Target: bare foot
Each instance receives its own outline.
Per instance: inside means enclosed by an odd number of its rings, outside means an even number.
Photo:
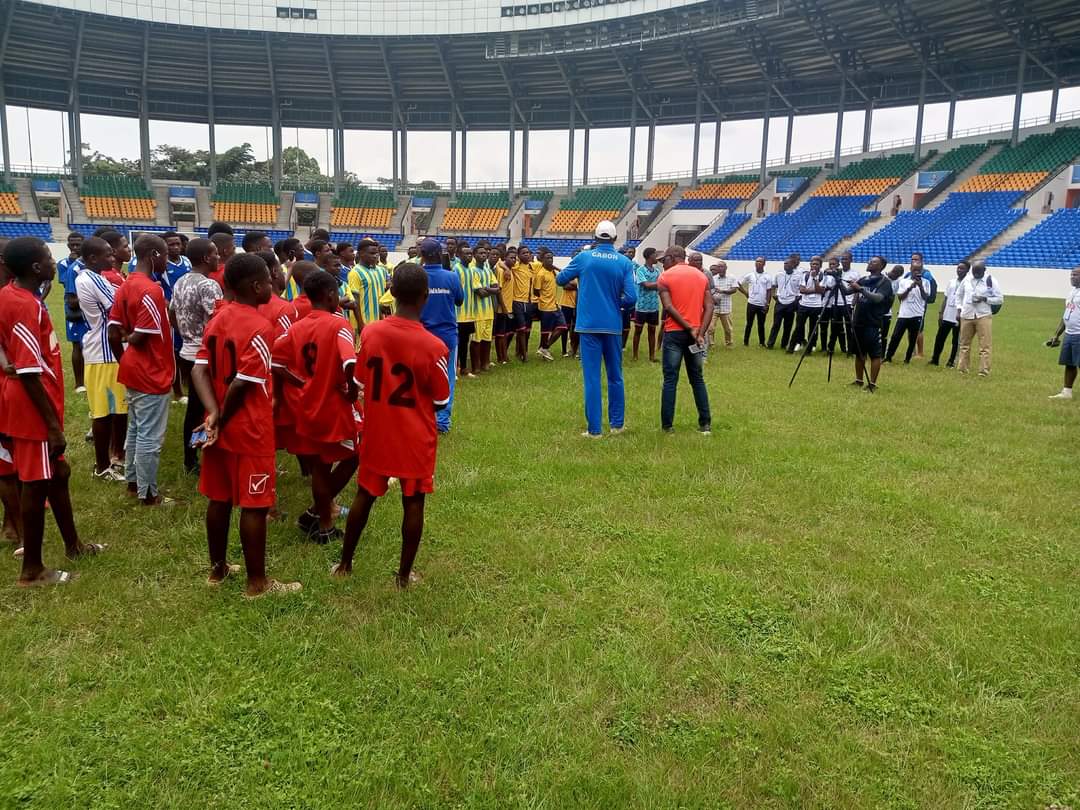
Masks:
[[[21,540],[19,533],[15,526],[11,524],[4,524],[2,532],[2,539],[14,543],[19,543]]]
[[[27,588],[44,586],[69,584],[74,579],[74,575],[67,571],[48,569],[44,569],[34,577],[27,579],[20,578],[17,582],[17,586],[21,588]]]
[[[78,551],[73,554],[70,553],[66,554],[67,558],[72,560],[83,557],[89,557],[96,556],[102,553],[108,548],[108,544],[88,543],[82,543]]]
[[[396,583],[398,588],[403,590],[407,588],[418,584],[423,581],[423,576],[415,570],[410,572],[407,578],[403,579],[400,574],[396,574],[395,577]]]
[[[337,578],[343,578],[351,576],[352,570],[351,565],[346,567],[343,563],[339,563],[331,567],[331,576]]]
[[[237,564],[231,564],[226,562],[211,568],[211,572],[207,580],[207,584],[213,586],[221,584],[224,580],[233,575],[239,573],[241,567]]]

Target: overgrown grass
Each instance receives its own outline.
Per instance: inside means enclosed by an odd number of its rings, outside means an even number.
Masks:
[[[180,407],[173,410],[162,474],[165,488],[187,503],[171,511],[147,511],[125,500],[121,486],[91,481],[84,405],[69,395],[68,431],[78,525],[85,539],[111,543],[107,556],[74,564],[82,576],[68,588],[30,592],[1,587],[0,807],[486,807],[806,807],[991,808],[1076,804],[1080,795],[1080,614],[1075,496],[1077,406],[1046,401],[1061,384],[1055,352],[1040,346],[1061,312],[1057,302],[1011,299],[995,324],[994,374],[987,381],[924,365],[886,367],[877,396],[852,391],[846,361],[826,385],[823,358],[811,358],[790,390],[791,358],[753,348],[715,351],[707,368],[715,435],[699,437],[684,380],[675,436],[658,432],[659,366],[627,363],[629,432],[597,442],[581,440],[580,374],[574,361],[508,367],[459,387],[454,433],[440,446],[439,473],[418,563],[427,580],[408,594],[392,589],[401,505],[389,497],[377,506],[351,582],[327,577],[338,548],[306,545],[290,524],[271,528],[271,571],[305,583],[300,597],[246,603],[238,583],[205,587],[204,503],[179,465]],[[294,517],[307,505],[306,487],[291,461],[279,485],[284,508]],[[48,527],[47,559],[60,563],[60,541]],[[8,557],[5,578],[13,584],[17,564]]]

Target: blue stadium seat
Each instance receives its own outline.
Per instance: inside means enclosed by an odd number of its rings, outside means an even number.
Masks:
[[[13,238],[28,236],[34,236],[50,242],[53,238],[51,225],[47,223],[33,222],[0,221],[0,237]]]
[[[568,238],[528,237],[521,240],[522,245],[530,248],[534,253],[542,247],[550,249],[555,256],[568,257],[590,244],[595,240],[584,238]]]
[[[674,207],[678,209],[733,209],[743,204],[747,200],[739,198],[717,198],[713,199],[682,199]]]
[[[711,231],[703,232],[690,247],[695,250],[706,253],[710,253],[714,250],[728,238],[750,218],[751,214],[731,212],[715,227]]]
[[[332,231],[330,235],[332,243],[346,242],[355,246],[361,239],[368,238],[373,239],[389,249],[395,249],[402,238],[400,233],[353,232],[347,231]]]
[[[785,259],[791,252],[799,252],[804,258],[826,252],[844,238],[853,234],[867,222],[878,217],[880,212],[861,210],[874,202],[876,196],[823,196],[812,197],[803,205],[791,213],[771,214],[764,219],[731,249],[728,256],[734,259],[753,259],[760,256],[773,260]]]
[[[1080,265],[1080,208],[1071,208],[1056,211],[1018,239],[989,257],[988,263],[999,266],[1055,268],[1070,269]]]

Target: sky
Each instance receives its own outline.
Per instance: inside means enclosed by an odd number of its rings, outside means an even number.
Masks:
[[[63,113],[10,106],[6,108],[12,164],[19,167],[33,165],[39,171],[61,166],[66,133]],[[349,130],[345,138],[345,168],[369,183],[392,174],[391,133]],[[505,188],[508,177],[508,137],[506,132],[470,132],[468,136],[467,178],[470,183],[496,183]],[[82,115],[83,142],[113,158],[139,158],[138,119]],[[590,136],[589,182],[625,182],[629,160],[629,128],[593,130]],[[409,180],[430,180],[449,185],[450,149],[448,132],[409,132]],[[762,120],[726,122],[721,129],[720,170],[753,171],[760,159]],[[532,181],[562,181],[567,175],[567,132],[532,131],[530,135],[529,176]],[[657,127],[654,171],[658,173],[690,174],[693,131],[692,125]],[[792,141],[792,158],[817,153],[819,160],[832,156],[836,115],[796,116]],[[1011,122],[1014,98],[1010,96],[958,102],[955,126],[958,136],[966,129]],[[874,110],[870,144],[881,145],[915,135],[915,107]],[[194,149],[208,149],[208,134],[205,125],[150,121],[151,146],[167,144]],[[267,159],[270,139],[267,127],[218,126],[215,133],[219,152],[244,142],[251,143],[257,160]],[[318,161],[325,174],[331,174],[329,133],[320,129],[284,129],[283,146],[299,145]],[[947,126],[948,104],[927,105],[924,118],[924,142],[943,138]],[[702,123],[699,148],[700,174],[712,174],[716,122]],[[842,146],[858,147],[862,141],[863,111],[858,109],[844,115]],[[1048,115],[1050,92],[1024,94],[1021,119]],[[787,117],[770,119],[769,158],[783,159]],[[1061,89],[1058,108],[1059,116],[1080,110],[1080,87]],[[636,137],[635,173],[645,176],[647,129],[641,126]],[[575,145],[575,182],[582,182],[584,132],[577,131]],[[521,142],[519,131],[516,146],[516,184],[520,183]]]

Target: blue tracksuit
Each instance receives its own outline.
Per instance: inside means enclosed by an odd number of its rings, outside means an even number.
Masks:
[[[447,347],[449,356],[448,371],[450,390],[450,399],[446,408],[437,412],[436,417],[438,430],[444,433],[449,431],[452,411],[456,378],[456,365],[458,337],[456,307],[463,303],[464,295],[459,278],[456,273],[446,270],[439,264],[423,265],[428,276],[429,296],[421,315],[421,322],[426,329],[441,340]]]
[[[617,252],[611,243],[602,243],[595,248],[578,254],[565,269],[558,274],[557,283],[562,286],[576,279],[578,283],[576,329],[580,336],[580,350],[584,387],[585,411],[589,434],[598,435],[602,432],[602,396],[600,374],[602,360],[607,373],[609,402],[608,415],[610,428],[622,428],[624,420],[625,399],[621,367],[622,306],[633,307],[637,297],[637,288],[634,277],[635,265],[630,259]]]

